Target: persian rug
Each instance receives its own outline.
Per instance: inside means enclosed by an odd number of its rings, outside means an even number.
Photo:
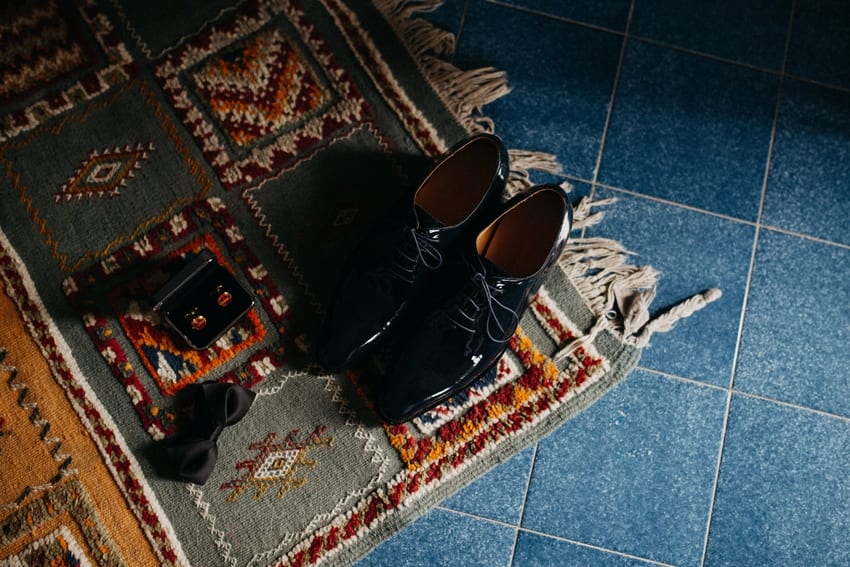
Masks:
[[[496,69],[461,70],[446,62],[454,38],[418,17],[435,2],[308,0],[252,0],[202,3],[44,0],[0,7],[0,377],[0,563],[11,565],[303,565],[351,563],[446,496],[557,427],[603,395],[634,367],[648,338],[716,297],[714,290],[649,318],[656,273],[627,263],[628,253],[611,240],[581,238],[581,229],[599,219],[598,203],[576,202],[576,235],[524,317],[499,365],[464,392],[412,422],[392,428],[378,423],[371,409],[371,369],[328,375],[310,364],[310,340],[318,328],[342,260],[391,202],[416,185],[438,155],[470,133],[494,130],[481,108],[507,91],[507,78]],[[184,262],[205,247],[255,296],[254,308],[209,349],[192,351],[171,333],[151,306],[150,297]],[[205,381],[239,383],[257,394],[247,416],[220,434],[215,470],[204,485],[175,481],[159,449],[179,430],[181,391]],[[513,149],[510,194],[530,187],[532,170],[556,171],[553,156]]]

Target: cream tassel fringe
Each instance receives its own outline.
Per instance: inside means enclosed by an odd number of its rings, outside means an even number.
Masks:
[[[650,314],[649,307],[655,297],[659,273],[650,266],[636,266],[626,262],[632,254],[615,241],[602,238],[579,238],[570,241],[558,262],[559,267],[578,291],[593,314],[595,321],[591,328],[581,337],[565,345],[555,354],[554,359],[561,360],[581,346],[590,343],[604,330],[612,332],[628,344],[641,348],[647,346],[652,335],[657,332],[666,332],[672,329],[678,321],[689,316],[722,296],[720,289],[710,289],[676,304],[653,318]],[[592,202],[584,198],[574,209],[575,229],[598,223],[604,213],[592,211],[594,207],[614,203],[614,199]]]
[[[554,155],[547,153],[511,149],[508,153],[511,171],[507,184],[507,196],[511,197],[528,189],[534,185],[530,177],[530,170],[534,170],[554,174],[561,174],[561,167]],[[568,191],[572,188],[568,184],[561,185]]]
[[[433,86],[435,91],[469,133],[493,132],[494,125],[491,119],[481,114],[483,106],[510,92],[505,72],[490,67],[465,71],[440,58],[453,53],[455,39],[452,33],[438,28],[429,22],[415,17],[417,13],[431,11],[442,5],[442,0],[374,0],[374,4],[385,16]]]
[[[409,17],[416,11],[408,7],[399,11],[394,11],[393,15],[397,18],[394,23],[404,39],[409,51],[416,57],[420,57],[429,52],[441,56],[449,56],[454,53],[455,45],[455,37],[451,32],[438,28],[426,20]]]
[[[455,40],[453,33],[438,28],[425,20],[414,18],[415,14],[435,10],[442,5],[443,0],[375,0],[375,5],[391,22],[405,41],[411,53],[418,57],[430,51],[440,55],[449,55],[454,52]]]
[[[464,71],[445,61],[432,56],[424,56],[421,60],[422,68],[446,105],[469,132],[494,132],[493,120],[481,114],[482,107],[510,92],[505,72],[489,67]]]

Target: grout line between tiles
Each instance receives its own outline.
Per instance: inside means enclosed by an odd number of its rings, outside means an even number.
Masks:
[[[571,18],[497,0],[485,0],[486,2],[503,7],[516,10],[594,30],[608,33],[626,38],[708,59],[778,76],[781,72],[777,70],[727,58],[720,56],[643,36],[630,34],[629,28],[635,3],[632,3],[625,31],[610,28]],[[828,84],[824,86],[833,86]]]
[[[624,32],[614,29],[601,26],[587,22],[549,13],[542,11],[497,0],[484,0],[487,2],[494,5],[515,10],[559,21],[594,30],[622,36]]]
[[[633,40],[711,60],[772,75],[779,76],[846,93],[850,93],[850,87],[830,83],[786,72],[784,62],[782,70],[777,70],[712,54],[643,36],[635,35],[622,31],[571,18],[497,0],[484,0],[488,3],[515,10],[602,32],[620,36],[627,36]]]
[[[436,505],[434,509],[452,513],[457,515],[482,521],[491,524],[513,529],[517,529],[519,528],[515,525],[485,516],[459,510],[441,505]]]
[[[632,39],[648,44],[707,59],[755,71],[776,76],[781,76],[781,71],[744,62],[726,58],[709,53],[672,44],[646,37],[640,36],[632,36]]]
[[[732,360],[732,368],[729,378],[729,388],[733,389],[739,360],[747,309],[749,301],[758,250],[758,246],[762,225],[762,220],[768,184],[769,174],[777,130],[783,87],[782,77],[778,89],[774,116],[764,173],[756,221],[751,254],[746,281],[734,352]]]
[[[664,377],[678,381],[685,382],[690,384],[728,392],[730,390],[727,386],[722,386],[679,375],[659,370],[638,365],[635,369],[641,371]]]
[[[723,420],[717,454],[714,476],[712,483],[710,500],[705,527],[705,534],[703,540],[701,557],[699,563],[700,567],[704,567],[707,556],[709,538],[716,500],[718,486],[729,421],[733,392],[730,387],[726,394],[726,397]]]
[[[591,183],[591,190],[589,196],[589,201],[593,202],[595,195],[609,129],[616,101],[616,97],[628,45],[629,37],[628,35],[635,7],[635,0],[631,0],[629,11],[627,18],[625,31],[622,42],[612,86],[612,90],[607,109],[606,116],[600,141],[599,149]],[[583,239],[586,235],[587,227],[583,227],[581,233]]]
[[[641,193],[631,190],[602,183],[596,183],[596,186],[615,192],[637,197],[663,204],[715,217],[737,223],[752,226],[756,226],[756,222],[723,214],[674,201],[654,196]]]
[[[559,536],[536,530],[515,525],[488,517],[437,505],[435,509],[495,525],[515,529],[517,533],[511,555],[511,565],[519,532],[523,532],[554,540],[572,544],[581,547],[592,549],[626,558],[638,560],[652,565],[656,565],[664,567],[676,567],[672,565],[636,555],[587,543],[572,539]]]
[[[833,418],[850,423],[850,417],[829,412],[784,401],[753,393],[737,390],[733,390],[733,393],[740,396],[767,402],[772,403],[793,409],[811,413],[824,417]]]
[[[802,76],[791,74],[786,72],[785,78],[821,87],[828,89],[850,94],[850,87],[842,86],[824,82]]]
[[[762,230],[784,234],[784,235],[798,237],[802,239],[840,248],[850,250],[850,244],[841,243],[794,231],[774,226],[761,224]]]
[[[655,375],[701,387],[728,392],[733,394],[776,404],[806,412],[850,422],[850,416],[833,413],[815,408],[794,403],[747,391],[721,386],[714,384],[647,367],[637,366],[635,370]]]
[[[568,538],[557,536],[543,532],[526,528],[518,529],[523,532],[575,545],[581,547],[592,549],[626,558],[637,560],[653,565],[665,567],[674,567],[673,565],[650,559],[636,555],[607,548],[591,544]]]
[[[675,201],[641,193],[633,190],[597,182],[594,186],[609,191],[626,195],[710,216],[739,224],[756,227],[758,225],[761,231],[765,230],[803,239],[843,249],[850,250],[850,244],[831,240],[772,225],[768,225],[757,221],[751,221],[696,207]],[[566,180],[588,184],[593,184],[593,181],[572,175],[560,174],[559,176]]]
[[[714,512],[727,434],[736,375],[739,363],[743,335],[757,257],[758,247],[774,149],[779,121],[785,76],[793,29],[794,14],[796,9],[796,0],[792,0],[789,12],[783,56],[773,120],[766,162],[764,168],[762,189],[760,197],[752,249],[742,305],[738,331],[729,380],[729,385],[713,484],[704,537],[700,566],[704,567],[707,557]]]
[[[521,503],[519,516],[515,528],[514,541],[513,539],[508,565],[510,567],[514,562],[515,553],[520,531],[524,518],[526,506],[532,478],[536,462],[536,459],[539,446],[539,441],[534,444],[533,451],[527,477],[522,501]]]
[[[843,249],[850,250],[850,244],[831,240],[776,226],[766,224],[756,221],[751,221],[696,207],[675,201],[641,193],[633,190],[597,182],[595,186],[609,191],[626,195],[713,217],[735,223],[754,227],[758,226],[761,232],[765,230],[803,239]],[[591,184],[594,182],[575,176],[559,175],[569,181]]]
[[[467,16],[469,12],[469,4],[470,0],[465,0],[460,20],[455,37],[454,50],[451,54],[450,62],[453,62],[459,45],[460,45],[462,34],[464,30]]]

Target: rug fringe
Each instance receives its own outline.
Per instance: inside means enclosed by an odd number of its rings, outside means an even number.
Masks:
[[[513,149],[509,151],[510,174],[507,183],[507,193],[509,197],[531,188],[534,184],[530,176],[532,170],[556,175],[562,173],[561,167],[554,155],[549,153]],[[568,192],[572,190],[571,184],[564,182],[561,186]]]
[[[491,67],[468,70],[461,70],[443,58],[454,53],[455,37],[451,32],[444,30],[421,18],[417,18],[416,14],[434,10],[442,4],[442,0],[374,0],[374,4],[384,15],[396,32],[441,100],[469,133],[492,132],[494,128],[493,120],[481,113],[483,106],[510,92],[506,73]]]
[[[442,55],[450,55],[454,53],[455,45],[455,36],[450,32],[439,28],[423,19],[414,17],[418,13],[434,11],[443,4],[443,0],[375,0],[376,7],[389,18],[404,39],[410,52],[417,57],[421,56],[428,52],[432,52]]]
[[[593,208],[612,204],[616,202],[616,198],[610,198],[593,201],[588,197],[584,197],[574,206],[573,219],[573,230],[580,230],[598,224],[604,217],[604,212],[600,211],[593,211]]]
[[[612,332],[625,343],[640,348],[647,347],[653,334],[672,330],[678,321],[688,317],[722,296],[721,290],[713,288],[694,295],[652,316],[649,309],[655,295],[660,273],[650,266],[638,266],[627,262],[634,255],[617,242],[606,238],[591,237],[570,239],[557,264],[577,290],[594,317],[594,323],[584,335],[560,348],[553,358],[557,361],[562,359],[583,345],[592,342],[604,329]],[[575,206],[574,229],[598,223],[605,214],[595,208],[613,203],[615,199],[593,201],[586,197]]]
[[[494,125],[492,119],[482,114],[482,107],[510,92],[506,73],[491,67],[468,70],[462,70],[446,61],[430,55],[426,55],[420,58],[422,69],[440,97],[462,125],[471,133],[486,132],[493,133]]]

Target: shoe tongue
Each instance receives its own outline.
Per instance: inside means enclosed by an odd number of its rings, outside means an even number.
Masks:
[[[508,274],[494,263],[489,260],[483,256],[479,256],[481,265],[483,268],[485,276],[494,276],[497,278],[507,278],[510,276]]]
[[[445,225],[432,216],[422,208],[417,205],[414,205],[414,213],[420,230],[437,229],[444,228]]]

